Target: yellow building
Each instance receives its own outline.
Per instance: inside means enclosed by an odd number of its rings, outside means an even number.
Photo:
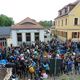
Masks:
[[[69,4],[64,7],[60,10],[59,9],[59,13],[58,17],[56,17],[54,22],[56,23],[54,23],[55,27],[55,33],[58,37],[59,38],[64,41],[66,40],[79,41],[80,39],[80,1],[78,0],[76,2],[72,3]]]

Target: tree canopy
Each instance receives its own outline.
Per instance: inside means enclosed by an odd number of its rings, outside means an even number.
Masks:
[[[50,28],[52,25],[52,20],[48,21],[46,19],[45,21],[41,21],[39,22],[40,24],[41,25],[45,28]]]
[[[9,17],[5,15],[1,14],[0,17],[0,26],[12,26],[10,25],[14,24],[13,18]]]

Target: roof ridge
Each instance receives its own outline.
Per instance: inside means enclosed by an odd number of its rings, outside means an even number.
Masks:
[[[27,22],[30,22],[34,24],[37,24],[36,20],[32,19],[28,17],[24,19],[18,23],[16,23],[20,25],[25,23]]]
[[[79,1],[80,3],[80,0],[78,0],[72,3],[70,3],[66,5],[62,8],[58,11],[60,11],[70,5],[75,5],[75,7],[78,3]]]
[[[39,24],[38,22],[36,22],[37,21],[28,17],[23,20],[20,22],[18,24],[12,25],[12,27],[11,27],[12,29],[43,29],[43,26]],[[29,24],[25,22],[30,22]],[[30,24],[31,23],[31,24]],[[35,24],[35,25],[34,25]]]

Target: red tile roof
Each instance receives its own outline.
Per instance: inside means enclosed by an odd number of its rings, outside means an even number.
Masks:
[[[20,22],[15,25],[14,25],[10,28],[14,29],[18,29],[16,30],[23,29],[43,29],[43,26],[42,26],[37,22],[35,20],[31,19],[28,17],[26,18]]]

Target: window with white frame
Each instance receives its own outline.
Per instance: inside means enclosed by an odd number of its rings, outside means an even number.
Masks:
[[[39,32],[36,32],[35,35],[35,41],[39,41]]]
[[[72,32],[72,38],[78,38],[78,33],[76,32]]]
[[[22,33],[17,33],[17,40],[18,42],[22,42]]]
[[[26,33],[26,41],[31,41],[31,34],[30,33]]]

